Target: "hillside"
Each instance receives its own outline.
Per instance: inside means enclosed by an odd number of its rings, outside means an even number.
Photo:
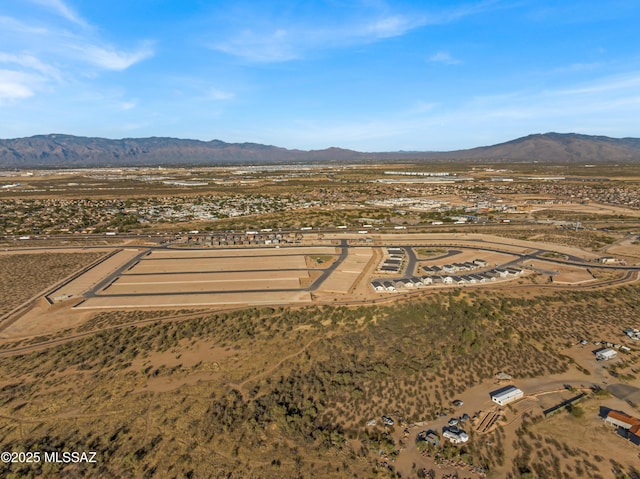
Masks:
[[[0,168],[42,167],[40,168],[157,165],[192,165],[238,163],[272,163],[276,162],[426,160],[519,161],[600,163],[640,161],[640,138],[617,139],[608,137],[571,134],[548,133],[532,135],[496,145],[448,152],[387,152],[367,153],[338,148],[306,151],[253,143],[227,143],[219,140],[205,141],[161,137],[120,139],[116,140],[56,134],[40,135],[24,138],[0,140]]]
[[[490,160],[533,161],[572,163],[573,162],[598,163],[640,161],[640,138],[628,138],[618,139],[601,136],[594,136],[575,134],[545,133],[547,134],[535,134],[496,145],[446,153],[445,155],[452,155],[462,159]]]

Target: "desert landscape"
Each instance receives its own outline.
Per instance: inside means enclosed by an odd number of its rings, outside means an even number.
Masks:
[[[85,469],[63,464],[3,466],[6,477],[71,475],[153,477],[159,469],[180,477],[457,477],[461,478],[636,477],[639,447],[608,423],[610,410],[638,418],[640,344],[636,339],[640,265],[640,224],[635,207],[614,205],[624,221],[610,219],[613,206],[582,205],[555,199],[551,209],[530,207],[544,199],[534,195],[508,193],[508,207],[494,197],[492,205],[468,199],[466,191],[495,186],[490,182],[445,185],[432,192],[411,186],[382,186],[374,181],[384,170],[332,172],[368,186],[368,199],[384,193],[387,203],[374,205],[367,201],[355,217],[336,220],[335,209],[319,203],[312,189],[327,172],[320,168],[309,180],[304,206],[288,217],[279,213],[251,214],[242,219],[244,229],[229,229],[229,220],[176,220],[161,227],[142,222],[76,233],[4,235],[0,257],[5,271],[20,270],[19,276],[3,275],[4,312],[0,323],[1,415],[5,450],[34,447],[95,449],[101,461]],[[410,192],[422,201],[438,201],[440,206],[398,213],[398,205]],[[523,393],[514,402],[500,406],[491,397],[509,386]],[[335,179],[323,185],[341,203],[351,194]],[[252,195],[254,184],[238,184],[235,196]],[[618,188],[635,191],[636,179],[624,179]],[[532,181],[522,171],[519,189],[526,191]],[[599,361],[596,353],[609,349],[614,358]],[[50,182],[52,177],[42,173],[34,182]],[[154,202],[155,195],[129,202]],[[574,190],[571,181],[566,184],[568,199]]]

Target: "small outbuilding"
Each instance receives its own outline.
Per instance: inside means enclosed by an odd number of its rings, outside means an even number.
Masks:
[[[596,359],[600,361],[604,361],[613,359],[617,356],[617,352],[613,349],[609,348],[604,348],[606,349],[602,349],[595,352],[596,358]]]
[[[515,401],[523,397],[524,397],[524,392],[518,388],[514,386],[507,386],[491,393],[491,397],[492,401],[501,406],[503,406]]]
[[[640,446],[640,420],[621,411],[610,410],[604,420],[605,424],[610,425],[615,427],[619,434],[628,439],[633,443]]]

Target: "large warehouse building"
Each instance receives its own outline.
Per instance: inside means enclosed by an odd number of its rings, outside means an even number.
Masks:
[[[517,400],[524,396],[524,392],[514,386],[507,386],[491,393],[491,400],[501,406],[508,404]]]

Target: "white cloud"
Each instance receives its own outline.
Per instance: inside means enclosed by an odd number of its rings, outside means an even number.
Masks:
[[[60,81],[60,73],[58,69],[52,66],[46,64],[36,57],[29,54],[23,54],[17,55],[4,52],[0,52],[0,63],[9,63],[18,65],[28,70],[32,70],[40,73],[45,76]]]
[[[34,92],[30,84],[34,82],[32,77],[23,73],[10,70],[0,70],[0,102],[6,101],[23,99],[28,98],[34,95]]]
[[[408,31],[421,25],[423,22],[419,20],[411,20],[407,17],[400,15],[395,15],[391,16],[385,17],[376,20],[364,27],[362,36],[372,35],[376,38],[389,38],[402,35]]]
[[[52,32],[48,29],[41,26],[33,26],[21,21],[11,17],[4,16],[0,16],[0,25],[2,28],[0,32],[11,32],[19,34],[38,35],[44,35]]]
[[[127,111],[133,109],[137,106],[137,101],[133,100],[129,101],[125,101],[120,103],[120,108],[125,111]]]
[[[311,21],[289,21],[285,18],[271,18],[266,14],[253,22],[241,14],[236,14],[235,22],[231,20],[230,34],[227,39],[211,42],[208,46],[212,49],[253,62],[283,62],[303,58],[307,52],[331,48],[341,48],[368,44],[404,35],[413,30],[427,26],[454,22],[463,17],[486,11],[494,5],[494,0],[460,8],[448,10],[437,14],[415,13],[408,14],[390,13],[388,8],[374,5],[354,16],[344,19],[333,17],[329,20],[315,18]]]
[[[71,23],[62,25],[59,19],[49,18],[44,22],[34,20],[27,14],[20,18],[0,16],[0,43],[4,48],[4,52],[0,51],[0,63],[10,63],[27,73],[38,73],[42,79],[61,84],[70,79],[96,77],[96,67],[101,70],[123,71],[135,64],[153,56],[154,50],[151,41],[142,42],[137,48],[123,48],[107,43],[100,38],[99,31],[86,21],[62,0],[29,0],[31,3],[50,10]]]
[[[302,58],[306,52],[326,48],[338,48],[351,45],[365,44],[405,34],[409,30],[421,26],[417,22],[401,16],[390,16],[376,19],[369,22],[339,27],[314,27],[299,25],[293,25],[286,28],[280,27],[264,31],[257,31],[246,29],[228,40],[210,45],[212,49],[258,63],[268,63],[283,62]]]
[[[143,46],[132,52],[119,51],[110,46],[90,45],[85,45],[77,44],[71,45],[71,48],[79,53],[82,59],[101,68],[108,70],[122,71],[141,61],[153,56],[154,52],[149,43],[143,44]]]
[[[221,90],[216,88],[210,88],[206,97],[211,100],[217,101],[230,100],[235,98],[235,93]]]
[[[443,51],[439,51],[430,57],[429,60],[431,62],[438,63],[442,63],[448,65],[452,65],[461,63],[460,61],[451,56],[450,52]]]
[[[233,39],[212,45],[212,49],[243,58],[249,61],[261,63],[280,62],[296,59],[299,55],[296,50],[291,39],[291,35],[284,29],[277,29],[274,31],[261,34],[248,30],[243,31]]]
[[[88,23],[83,19],[71,8],[67,5],[61,0],[29,0],[33,3],[41,5],[49,9],[54,11],[55,13],[71,22],[84,27],[88,27]]]

